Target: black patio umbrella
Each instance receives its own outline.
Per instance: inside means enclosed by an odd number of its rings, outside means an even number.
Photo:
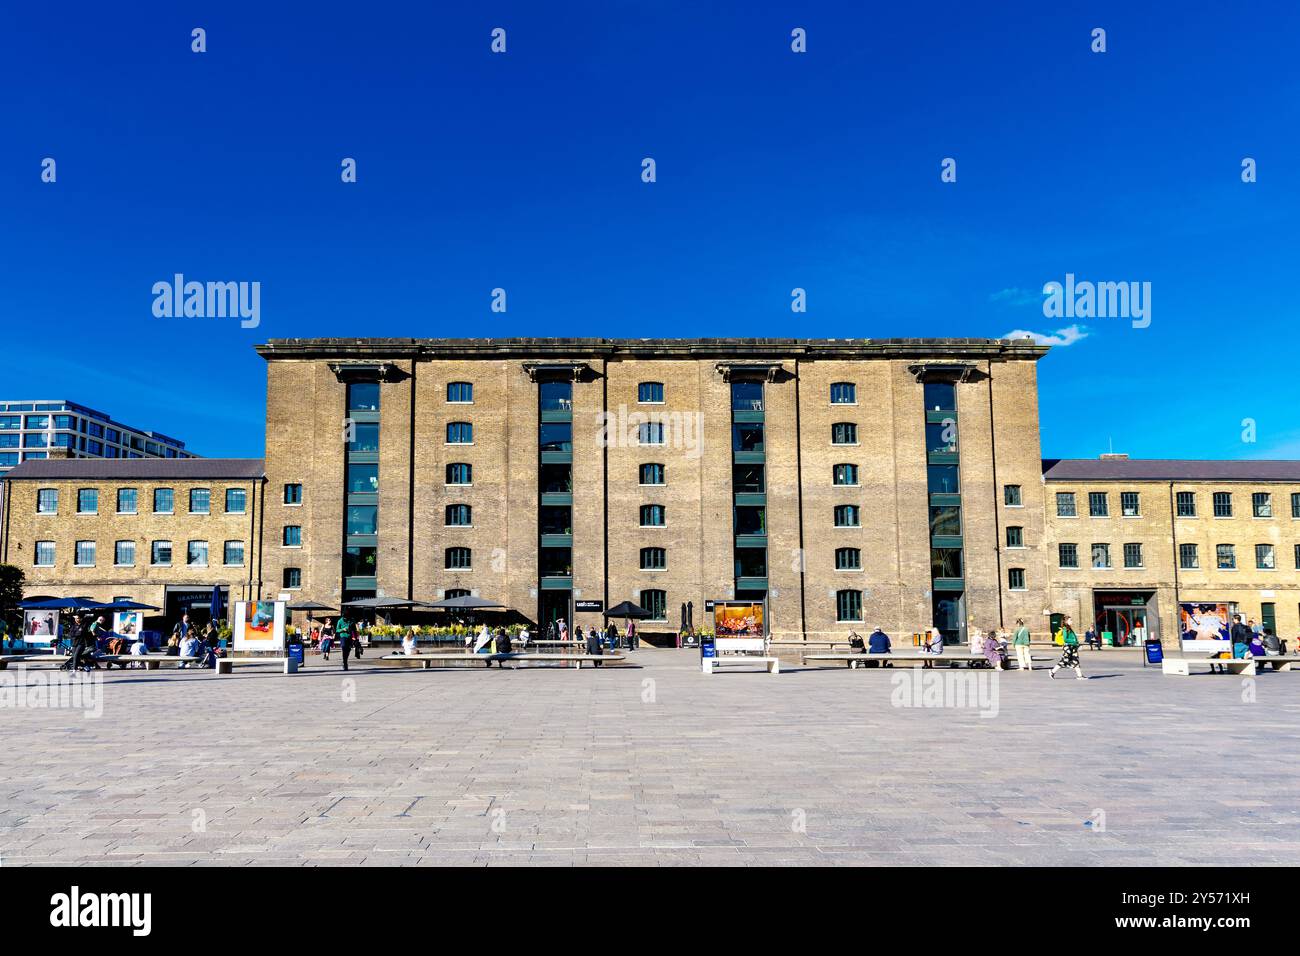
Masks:
[[[625,601],[603,612],[605,617],[644,619],[651,616],[649,612],[637,605],[629,601]]]
[[[334,611],[334,607],[311,601],[307,601],[294,604],[287,605],[287,609],[291,611]]]
[[[470,595],[466,595],[422,605],[427,607],[436,609],[461,610],[492,609],[504,609],[506,606],[497,602]]]
[[[137,610],[146,611],[158,611],[162,610],[161,608],[143,603],[130,600],[121,600],[112,602],[103,606],[100,610],[123,611]]]
[[[407,599],[380,597],[358,599],[342,603],[342,607],[349,609],[381,609],[408,608],[421,605],[425,603]]]

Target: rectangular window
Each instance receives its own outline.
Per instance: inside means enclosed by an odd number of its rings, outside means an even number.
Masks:
[[[662,404],[664,401],[664,387],[662,383],[654,382],[643,382],[638,385],[638,402],[644,404]]]
[[[373,505],[361,505],[347,507],[346,528],[346,533],[350,535],[367,534],[377,534],[377,507]]]
[[[355,422],[350,424],[348,437],[347,450],[351,452],[377,452],[379,440],[379,427],[378,423]]]
[[[1215,517],[1231,517],[1233,513],[1231,493],[1223,492],[1217,492],[1213,494],[1213,513]]]
[[[348,409],[352,411],[378,411],[380,400],[380,387],[378,382],[354,382],[347,386]]]
[[[36,541],[34,548],[34,562],[37,567],[52,567],[55,565],[56,553],[55,541],[46,541]]]
[[[734,555],[734,577],[739,578],[765,578],[767,574],[766,549],[741,547],[736,549]]]
[[[954,454],[958,452],[957,438],[958,434],[955,421],[951,420],[940,422],[930,422],[925,424],[926,445],[927,453]]]
[[[1022,492],[1021,486],[1017,485],[1006,485],[1004,488],[1004,505],[1011,507],[1018,507],[1023,505]]]
[[[651,615],[647,620],[662,621],[667,619],[667,605],[666,594],[664,590],[649,589],[640,591],[639,598],[639,605]]]
[[[187,566],[204,567],[208,566],[209,549],[207,541],[192,540],[187,543],[187,556],[186,560]]]
[[[950,382],[926,382],[923,386],[923,398],[926,411],[956,411],[956,398],[955,385]]]
[[[96,514],[98,510],[98,494],[97,489],[79,489],[77,501],[77,513],[82,514]]]
[[[1300,519],[1300,493],[1291,493],[1291,511],[1293,519]]]
[[[75,548],[75,565],[79,567],[90,567],[95,565],[96,555],[96,542],[88,540],[76,541]]]
[[[1140,516],[1140,497],[1138,492],[1121,492],[1121,506],[1122,516],[1127,517],[1136,517]]]
[[[763,411],[764,407],[763,398],[763,384],[759,382],[733,382],[731,385],[732,411]]]
[[[1294,547],[1294,564],[1296,569],[1300,571],[1300,544],[1296,544]]]
[[[377,548],[368,546],[350,546],[344,549],[343,572],[345,577],[374,577],[376,573],[376,566]]]
[[[929,510],[930,516],[930,532],[932,536],[961,536],[960,506],[931,506]]]
[[[300,483],[287,483],[284,487],[284,495],[283,500],[286,505],[298,505],[302,504],[303,498],[303,485]]]
[[[472,525],[472,510],[470,505],[464,503],[447,505],[445,511],[445,525],[451,527],[468,527]]]
[[[1235,570],[1236,566],[1235,557],[1235,547],[1230,544],[1218,544],[1216,547],[1216,561],[1218,569],[1223,570]]]
[[[931,548],[932,577],[938,579],[957,579],[963,577],[963,557],[961,549],[955,548]]]
[[[643,446],[648,445],[659,446],[665,444],[664,433],[664,423],[660,421],[641,423],[638,428],[638,443]]]
[[[58,489],[45,488],[38,490],[37,501],[37,512],[41,514],[57,514],[58,508]]]
[[[834,525],[839,528],[854,527],[859,527],[859,507],[856,505],[847,504],[834,507]]]
[[[472,484],[472,466],[468,463],[449,463],[446,467],[446,483],[449,485],[468,485]]]
[[[1190,570],[1199,569],[1199,563],[1198,546],[1195,544],[1188,544],[1184,543],[1179,545],[1179,560],[1181,569]]]
[[[1252,493],[1252,506],[1253,516],[1257,518],[1272,518],[1271,495],[1268,493]]]
[[[1176,495],[1176,509],[1178,517],[1196,517],[1197,512],[1196,507],[1196,494],[1193,492],[1178,492]]]
[[[472,566],[472,556],[471,549],[463,547],[454,547],[445,550],[445,568],[452,570],[469,570]]]
[[[854,383],[841,382],[831,384],[830,391],[830,403],[838,405],[844,404],[851,405],[856,404],[856,387]]]
[[[546,381],[539,384],[539,403],[542,411],[572,411],[572,383],[560,381]]]
[[[447,436],[446,440],[448,444],[473,444],[473,427],[471,422],[449,422],[446,431]],[[547,426],[542,426],[544,432]]]
[[[857,548],[846,548],[837,548],[835,551],[835,566],[836,570],[842,570],[855,571],[861,569],[861,551]]]
[[[646,463],[639,466],[639,483],[642,485],[663,485],[665,482],[665,470],[663,464],[655,463]]]
[[[473,387],[472,383],[464,382],[450,382],[447,387],[447,402],[455,404],[469,404],[473,402]]]
[[[1099,543],[1095,543],[1091,546],[1092,562],[1092,569],[1109,569],[1111,565],[1109,548],[1109,544]]]
[[[1075,517],[1077,514],[1075,496],[1073,492],[1059,492],[1056,494],[1057,512],[1058,517]]]
[[[928,493],[932,495],[937,494],[956,494],[960,493],[959,467],[954,464],[929,464],[927,468]]]
[[[1006,546],[1009,548],[1024,548],[1023,533],[1023,528],[1018,526],[1008,526],[1006,529]]]
[[[130,540],[120,540],[115,542],[114,557],[114,564],[117,566],[134,566],[135,562],[135,542]]]
[[[862,592],[858,590],[841,590],[836,592],[836,602],[837,622],[860,622],[862,618]]]
[[[1058,546],[1058,565],[1062,568],[1079,568],[1077,544],[1071,543],[1060,543]]]
[[[733,424],[733,451],[748,452],[761,452],[765,451],[764,436],[764,424],[752,423]]]
[[[346,471],[346,489],[348,493],[366,493],[373,494],[378,492],[378,463],[357,463],[349,462]]]
[[[229,540],[224,542],[223,549],[223,564],[226,566],[242,566],[244,563],[244,558],[245,550],[243,541],[237,541]]]
[[[666,522],[665,508],[661,505],[653,504],[648,505],[642,505],[640,508],[640,525],[643,527],[657,527],[664,526]]]
[[[734,530],[737,535],[766,535],[765,514],[765,508],[761,506],[736,506],[734,510]]]
[[[853,445],[857,444],[857,427],[855,423],[847,422],[839,422],[832,425],[832,444],[837,445]]]
[[[858,466],[854,464],[838,464],[833,467],[833,484],[837,486],[856,486],[858,483]]]
[[[286,547],[301,547],[302,543],[302,531],[301,526],[292,525],[288,525],[283,527],[282,544]]]
[[[1140,543],[1125,543],[1123,546],[1124,568],[1143,568],[1142,547]]]
[[[204,488],[195,488],[190,490],[189,497],[189,510],[191,514],[210,514],[210,489]]]
[[[539,429],[539,447],[542,452],[572,452],[572,423],[542,423]]]
[[[664,570],[666,567],[666,548],[651,547],[649,548],[642,548],[640,551],[641,570]]]
[[[1104,492],[1089,492],[1089,513],[1091,517],[1109,517],[1108,493]]]
[[[283,569],[282,581],[284,589],[297,589],[301,588],[301,569],[294,567],[287,567]]]
[[[1256,544],[1255,551],[1256,566],[1258,570],[1275,570],[1275,549],[1273,544]]]
[[[1012,590],[1022,590],[1026,589],[1026,581],[1025,570],[1021,568],[1010,568],[1008,571],[1008,587]]]
[[[172,562],[172,543],[169,541],[153,541],[151,547],[151,564],[155,566],[170,566]]]
[[[733,465],[733,489],[735,493],[756,494],[765,493],[765,469],[763,465],[757,464],[742,463]]]
[[[123,488],[118,490],[117,495],[117,507],[116,509],[119,514],[137,514],[137,489],[131,488]]]
[[[225,492],[225,512],[228,514],[242,514],[246,513],[247,495],[246,490],[242,488],[227,488]]]

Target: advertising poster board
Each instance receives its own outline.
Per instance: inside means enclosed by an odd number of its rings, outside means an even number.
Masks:
[[[285,645],[286,603],[281,601],[258,601],[254,602],[236,601],[235,606],[233,636],[233,646],[235,650],[254,651],[284,651]]]
[[[1198,653],[1231,652],[1230,633],[1231,616],[1228,604],[1223,602],[1192,602],[1179,604],[1180,634],[1182,650]]]
[[[58,612],[51,610],[24,610],[23,638],[26,643],[33,644],[50,644],[57,636],[59,625]]]
[[[766,651],[766,636],[764,615],[765,605],[760,602],[726,601],[714,601],[713,605],[715,644],[717,653],[753,651]]]
[[[134,641],[139,639],[143,626],[143,613],[138,610],[114,612],[112,632],[121,637]]]

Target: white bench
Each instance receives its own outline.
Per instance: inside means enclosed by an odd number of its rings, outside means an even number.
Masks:
[[[10,663],[50,663],[63,665],[70,659],[69,655],[46,652],[35,654],[16,654],[0,655],[0,670],[7,669]]]
[[[712,674],[715,667],[724,665],[743,664],[751,665],[763,664],[769,674],[780,674],[780,662],[778,657],[741,655],[726,655],[718,657],[701,657],[701,666],[703,674]]]
[[[1278,655],[1255,658],[1258,665],[1261,665],[1261,669],[1267,670],[1270,663],[1274,671],[1289,671],[1293,669],[1295,664],[1300,664],[1300,655],[1292,654]]]
[[[569,653],[501,653],[493,654],[466,652],[441,652],[437,653],[418,653],[411,655],[396,653],[382,656],[380,660],[398,663],[419,664],[425,669],[432,669],[439,663],[483,663],[489,668],[493,663],[542,661],[570,665],[580,670],[584,662],[591,664],[622,661],[626,658],[621,654],[594,655]]]
[[[969,656],[961,654],[937,654],[929,652],[905,650],[886,654],[845,653],[835,654],[810,654],[802,655],[802,662],[841,662],[850,668],[859,668],[870,662],[880,662],[899,663],[932,662],[949,666],[988,667],[988,661],[982,654],[978,656]],[[1054,663],[1057,657],[1031,656],[1031,663],[1044,665]],[[1015,657],[1008,657],[1007,666],[1009,670],[1018,669]]]
[[[216,675],[232,674],[235,663],[244,664],[267,664],[272,663],[282,665],[284,675],[293,674],[298,672],[298,665],[295,659],[287,656],[261,656],[257,657],[247,656],[240,657],[216,657]]]
[[[1176,676],[1190,676],[1193,670],[1204,670],[1208,672],[1216,665],[1225,668],[1227,672],[1235,674],[1253,675],[1257,674],[1257,658],[1243,658],[1221,659],[1206,657],[1166,657],[1161,661],[1162,674]]]
[[[139,655],[123,654],[118,655],[104,654],[95,658],[97,662],[127,666],[134,664],[142,664],[144,670],[158,670],[162,664],[170,664],[178,666],[182,664],[197,664],[203,659],[199,657],[158,654]]]

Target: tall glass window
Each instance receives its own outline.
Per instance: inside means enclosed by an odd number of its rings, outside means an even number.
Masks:
[[[121,514],[137,514],[137,489],[131,488],[120,488],[117,493],[117,512]]]
[[[732,411],[764,411],[763,392],[763,383],[759,382],[746,381],[731,383]]]
[[[210,513],[210,489],[204,488],[195,488],[190,490],[189,497],[189,511],[193,514],[206,514]]]
[[[41,514],[57,514],[58,508],[58,490],[50,488],[38,489],[37,500],[37,512]]]
[[[80,514],[96,514],[98,510],[98,493],[97,489],[78,489],[78,497],[77,512]]]
[[[156,488],[153,497],[154,498],[153,511],[158,514],[170,514],[174,513],[174,493],[172,488]]]
[[[464,382],[450,382],[447,387],[447,399],[448,403],[460,404],[468,404],[473,402],[473,387],[472,383]]]
[[[246,512],[247,500],[247,493],[246,489],[240,488],[227,488],[225,492],[225,512],[228,514],[243,514]]]

